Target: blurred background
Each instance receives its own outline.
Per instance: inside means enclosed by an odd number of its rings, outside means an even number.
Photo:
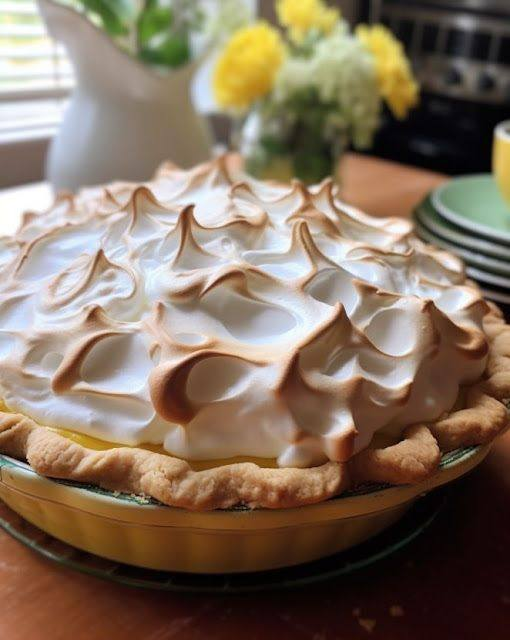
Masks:
[[[329,4],[339,6],[344,18],[354,25],[360,22],[382,22],[403,42],[421,89],[421,101],[405,121],[396,121],[386,109],[383,113],[383,123],[369,152],[374,155],[451,174],[489,171],[493,127],[510,114],[510,2],[506,0],[436,0],[431,2],[414,0],[339,0]],[[49,36],[34,0],[0,0],[0,188],[40,180],[44,174],[44,161],[49,142],[57,130],[74,83],[73,71],[64,49]],[[230,120],[214,111],[208,96],[210,79],[207,68],[193,84],[193,99],[197,107],[211,121],[215,142],[225,143],[229,138]],[[257,9],[260,15],[275,23],[274,2],[267,0],[259,0]]]

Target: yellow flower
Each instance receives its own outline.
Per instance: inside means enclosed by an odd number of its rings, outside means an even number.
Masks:
[[[216,64],[213,76],[213,87],[215,98],[219,105],[225,108],[246,109],[256,100],[262,97],[271,91],[277,73],[285,57],[285,48],[278,31],[262,20],[252,25],[238,30],[227,43]]]
[[[377,78],[379,90],[382,96],[395,116],[400,119],[405,118],[409,110],[417,104],[419,99],[419,87],[413,76],[408,60],[401,44],[385,26],[379,25],[370,26],[364,25],[359,25],[356,30],[356,35],[367,49],[371,52],[375,60]]]
[[[328,7],[324,4],[323,0],[278,0],[276,4],[276,9],[279,21],[284,26],[289,29],[292,40],[299,42],[305,37],[307,32],[314,29],[326,34],[330,32],[338,21],[340,17],[340,12],[336,9]]]

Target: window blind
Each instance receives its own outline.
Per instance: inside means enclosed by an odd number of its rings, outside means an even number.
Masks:
[[[73,83],[73,78],[71,66],[62,47],[51,39],[39,14],[35,0],[0,0],[0,141],[4,142],[13,139],[47,136],[51,134],[60,118],[63,104]]]

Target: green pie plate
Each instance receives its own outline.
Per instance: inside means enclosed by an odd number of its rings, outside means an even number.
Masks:
[[[159,571],[132,566],[99,557],[79,550],[45,533],[9,509],[0,518],[0,528],[17,540],[43,557],[73,570],[116,583],[146,589],[187,593],[203,593],[223,595],[310,587],[314,584],[347,576],[362,570],[388,558],[410,544],[430,526],[446,503],[450,490],[438,489],[421,498],[397,523],[375,537],[349,550],[294,567],[247,573],[201,574],[192,574],[173,571]]]
[[[477,234],[493,239],[499,243],[510,244],[510,208],[504,201],[491,174],[480,174],[456,178],[440,186],[433,192],[431,197],[433,206],[441,216],[452,223]]]
[[[490,240],[472,235],[456,225],[441,217],[432,204],[430,196],[428,196],[418,205],[414,211],[415,219],[430,232],[439,238],[448,241],[457,245],[491,257],[498,258],[510,263],[510,246],[500,245]]]

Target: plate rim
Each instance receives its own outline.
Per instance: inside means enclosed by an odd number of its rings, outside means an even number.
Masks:
[[[430,193],[413,209],[413,215],[421,225],[442,239],[467,247],[472,250],[478,251],[489,257],[510,261],[510,246],[499,244],[484,238],[474,237],[470,235],[462,233],[463,229],[461,228],[457,231],[443,226],[434,219],[430,218],[428,213],[425,208],[430,207],[436,212],[440,220],[449,224],[454,224],[450,221],[442,218],[440,214],[434,207]]]
[[[203,512],[195,512],[146,500],[140,502],[132,495],[102,489],[94,485],[86,485],[73,481],[65,481],[40,475],[25,462],[0,452],[0,486],[10,491],[32,495],[40,500],[66,504],[83,511],[93,511],[97,516],[104,511],[108,513],[107,518],[131,520],[130,513],[145,513],[150,518],[149,514],[166,513],[172,521],[171,526],[181,526],[180,519],[186,520],[186,526],[211,527],[216,528],[220,521],[234,518],[239,522],[249,516],[249,521],[262,519],[261,524],[274,528],[273,520],[283,520],[286,527],[293,525],[293,512],[302,525],[306,516],[313,516],[313,522],[336,518],[355,517],[379,511],[407,501],[422,493],[447,483],[466,472],[481,462],[493,444],[489,443],[462,447],[443,454],[438,469],[430,478],[415,485],[400,485],[378,484],[366,485],[352,491],[343,493],[321,502],[288,509],[250,509],[242,508],[220,509]],[[113,514],[110,509],[122,511],[122,516]],[[194,525],[190,520],[200,521]]]
[[[509,294],[491,289],[489,284],[489,288],[482,284],[480,289],[484,297],[495,302],[499,304],[506,305],[510,305],[510,292]]]
[[[454,182],[469,181],[479,179],[485,179],[492,178],[492,174],[488,173],[478,173],[465,176],[455,177],[436,188],[431,195],[432,202],[436,211],[446,219],[460,227],[473,231],[491,239],[501,241],[505,244],[510,245],[510,231],[497,231],[490,227],[468,220],[451,209],[440,200],[440,197],[449,186]]]
[[[510,287],[510,262],[508,265],[500,261],[493,257],[485,256],[480,256],[471,250],[464,247],[458,246],[447,240],[436,236],[417,220],[416,227],[419,237],[427,242],[435,244],[442,249],[454,253],[470,266],[473,265],[477,270],[499,278],[507,278],[508,280],[506,285],[493,282],[491,283],[504,287]],[[501,262],[501,266],[489,266],[487,262],[497,263]],[[493,274],[489,271],[486,272],[485,269],[493,269],[497,272]],[[503,271],[496,271],[499,269]]]
[[[472,278],[497,287],[506,288],[510,290],[510,278],[506,278],[502,276],[485,271],[485,270],[470,266],[466,268],[468,275]]]

